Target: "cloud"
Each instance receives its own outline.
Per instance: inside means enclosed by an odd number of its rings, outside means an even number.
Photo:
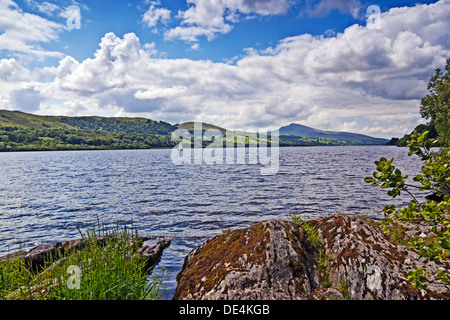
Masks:
[[[246,16],[252,14],[256,14],[262,16],[285,14],[292,3],[287,0],[220,0],[216,1],[204,0],[189,0],[190,7],[187,10],[178,12],[178,18],[182,20],[181,25],[166,31],[164,36],[168,40],[181,40],[189,42],[197,42],[201,37],[205,37],[210,41],[220,34],[225,34],[231,31],[233,27],[231,23],[235,23],[239,21],[241,15]]]
[[[206,60],[168,59],[155,54],[155,43],[144,44],[133,32],[120,37],[110,32],[103,37],[94,56],[80,62],[69,56],[62,59],[57,67],[43,71],[41,76],[53,79],[42,82],[37,79],[37,72],[28,73],[19,67],[13,73],[17,60],[0,60],[0,72],[11,79],[0,87],[0,103],[4,105],[9,98],[11,105],[32,109],[40,108],[38,112],[85,113],[102,115],[141,116],[176,123],[192,120],[201,120],[228,128],[257,129],[272,129],[294,122],[330,130],[345,130],[385,137],[399,136],[409,132],[420,120],[418,113],[421,98],[426,94],[426,85],[435,68],[445,66],[445,59],[450,56],[450,42],[446,41],[450,27],[450,8],[448,0],[442,0],[434,4],[393,9],[382,14],[382,30],[371,30],[361,25],[354,25],[333,36],[314,36],[307,34],[286,38],[273,47],[262,50],[247,50],[246,55],[230,63],[219,63]],[[19,100],[22,92],[26,101]],[[249,10],[255,10],[248,1]],[[39,102],[31,103],[32,98]]]
[[[156,27],[158,23],[163,23],[161,24],[167,25],[167,24],[171,18],[171,10],[156,7],[156,3],[152,3],[148,10],[145,13],[142,18],[143,23],[148,27],[153,29],[156,30]]]
[[[423,123],[424,119],[416,112],[408,112],[406,113],[396,113],[376,114],[359,117],[352,121],[343,122],[338,128],[340,131],[355,132],[361,132],[370,135],[385,137],[387,138],[395,136],[399,137],[406,133],[410,133],[419,123]],[[370,126],[363,124],[365,123],[370,123]]]
[[[40,92],[33,87],[22,89],[18,89],[11,92],[10,97],[10,104],[14,109],[19,110],[30,112],[34,112],[39,110],[41,101],[43,100],[40,94]]]
[[[190,49],[195,51],[200,49],[200,47],[199,43],[193,43],[195,44],[191,45]]]
[[[306,13],[311,16],[324,16],[329,14],[333,10],[337,10],[342,13],[346,14],[350,14],[356,18],[359,14],[363,4],[358,0],[326,0],[316,1],[306,0]]]
[[[198,41],[200,37],[205,37],[209,41],[213,40],[218,34],[225,34],[231,31],[233,27],[228,24],[224,24],[221,26],[197,26],[181,27],[179,26],[171,29],[165,32],[164,36],[166,40],[180,40],[188,42],[194,42]]]
[[[42,43],[48,43],[58,39],[59,35],[65,28],[64,26],[36,15],[24,12],[18,7],[16,3],[10,0],[0,0],[0,50],[7,50],[12,53],[30,55],[40,58],[51,57],[63,57],[61,53],[42,49],[39,44]]]
[[[54,12],[58,11],[62,10],[61,9],[58,5],[44,1],[45,2],[39,2],[35,0],[26,0],[26,2],[31,8],[47,15],[52,16]]]
[[[12,59],[0,59],[0,79],[3,79],[5,81],[10,82],[25,81],[30,80],[30,74],[29,70],[25,68],[15,59],[11,58]]]

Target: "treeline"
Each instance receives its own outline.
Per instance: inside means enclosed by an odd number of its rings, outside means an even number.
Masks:
[[[84,130],[66,129],[51,129],[45,130],[27,129],[16,127],[4,127],[0,126],[0,151],[44,151],[67,150],[94,150],[117,149],[142,149],[172,147],[176,144],[170,140],[170,136],[162,135],[135,133],[111,133],[104,131],[97,132]]]
[[[331,138],[307,137],[303,137],[284,134],[279,134],[279,146],[283,147],[294,146],[333,146],[356,145],[356,142],[342,140]],[[251,145],[258,145],[261,143],[271,147],[272,139],[272,134],[268,133],[264,138],[264,140],[261,140],[260,135],[256,133],[234,132],[230,132],[231,137],[227,137],[227,133],[222,133],[222,143],[223,147],[227,147],[228,139],[232,138],[234,142],[234,147],[243,146],[248,147]],[[212,143],[212,141],[206,141],[203,139],[198,145],[202,144],[202,147],[206,147]],[[194,146],[194,130],[188,130],[191,135],[191,145]],[[205,134],[206,130],[202,130],[202,138]]]
[[[141,133],[113,133],[102,130],[97,131],[89,130],[65,129],[30,129],[15,127],[0,126],[0,151],[46,151],[69,150],[99,150],[132,149],[169,148],[174,147],[178,142],[172,141],[170,133],[166,135],[149,134]],[[286,135],[280,135],[279,146],[327,146],[348,145],[347,142],[335,139],[302,137]],[[208,146],[212,142],[203,140],[202,147]],[[271,145],[271,136],[264,142],[269,146]],[[249,146],[249,138],[245,136],[245,147]],[[223,146],[226,147],[226,138],[224,135]],[[191,136],[192,145],[194,145],[194,135]],[[259,137],[257,141],[251,143],[259,143]],[[238,146],[237,140],[234,146]]]
[[[395,145],[399,147],[407,147],[411,138],[412,134],[415,132],[419,134],[419,135],[426,131],[428,131],[427,138],[432,139],[437,139],[438,137],[438,133],[433,122],[430,122],[430,123],[418,125],[410,134],[407,134],[403,137],[399,139],[400,138],[393,138],[386,144],[389,145]],[[434,145],[437,147],[442,146],[438,143]]]
[[[134,118],[114,118],[92,117],[58,117],[58,121],[67,125],[84,130],[99,131],[104,131],[112,133],[134,133],[158,135],[168,135],[178,127],[162,121],[156,121],[148,119]]]
[[[351,145],[355,144],[350,141],[346,141],[332,138],[308,137],[303,137],[288,135],[280,135],[280,146],[336,146]]]

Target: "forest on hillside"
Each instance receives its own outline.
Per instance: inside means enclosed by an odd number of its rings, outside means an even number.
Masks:
[[[118,149],[138,149],[161,148],[166,148],[175,146],[169,135],[162,135],[135,133],[112,133],[104,131],[96,131],[61,129],[50,129],[44,130],[26,129],[15,127],[0,127],[0,151],[45,151],[68,150],[95,150]]]

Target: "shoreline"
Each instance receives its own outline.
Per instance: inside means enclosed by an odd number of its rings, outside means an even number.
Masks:
[[[416,288],[407,276],[414,265],[423,265],[426,271],[450,270],[450,263],[438,264],[432,261],[427,262],[410,248],[393,240],[393,230],[383,231],[381,219],[368,218],[354,214],[337,214],[304,221],[293,217],[289,220],[281,219],[264,220],[245,228],[241,228],[211,237],[196,247],[185,257],[183,266],[177,276],[177,284],[174,294],[168,299],[175,300],[299,300],[417,300],[450,299],[450,285],[441,283],[434,278],[422,288]],[[83,244],[82,239],[38,246],[26,251],[19,251],[0,258],[0,264],[7,257],[19,257],[30,260],[30,265],[36,262],[43,263],[43,257],[56,250],[79,250]],[[164,240],[151,247],[146,246],[138,250],[147,254],[152,269],[164,258],[163,250],[169,246],[172,239]],[[405,238],[414,238],[430,229],[427,225],[420,223],[408,224],[404,222],[401,226]],[[52,290],[51,286],[44,290]]]
[[[4,150],[0,150],[0,154],[3,153],[19,153],[24,152],[22,153],[35,152],[54,152],[77,151],[118,151],[141,150],[166,150],[176,148],[175,147],[165,147],[143,148],[138,148],[116,149],[108,149],[110,148],[104,149],[101,148],[97,149],[72,149],[50,150],[10,150],[12,151]],[[365,147],[363,146],[372,147],[381,147],[379,146],[402,148],[406,147],[399,147],[392,145],[380,145],[376,144],[372,145],[362,144],[360,145],[281,145],[278,147],[283,148],[295,147],[294,148],[301,147],[299,148],[306,147],[325,147],[329,148],[336,147]],[[248,148],[248,146],[242,147],[236,147],[235,145],[234,149],[241,148]],[[195,149],[199,149],[201,148],[193,148],[195,147],[189,149],[191,150]],[[206,149],[206,147],[203,147],[200,149]],[[270,145],[266,146],[270,148]],[[226,150],[226,147],[222,148]]]

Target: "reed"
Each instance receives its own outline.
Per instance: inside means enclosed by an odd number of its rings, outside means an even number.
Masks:
[[[152,270],[146,270],[146,261],[138,252],[139,244],[136,229],[118,224],[108,231],[99,221],[97,227],[87,229],[84,234],[80,232],[85,244],[82,248],[63,254],[59,252],[52,256],[47,257],[45,267],[40,270],[31,270],[25,261],[19,257],[5,258],[0,264],[0,299],[27,299],[38,300],[42,299],[63,300],[129,300],[158,299],[160,295],[159,291],[162,286],[163,278],[151,274]]]

